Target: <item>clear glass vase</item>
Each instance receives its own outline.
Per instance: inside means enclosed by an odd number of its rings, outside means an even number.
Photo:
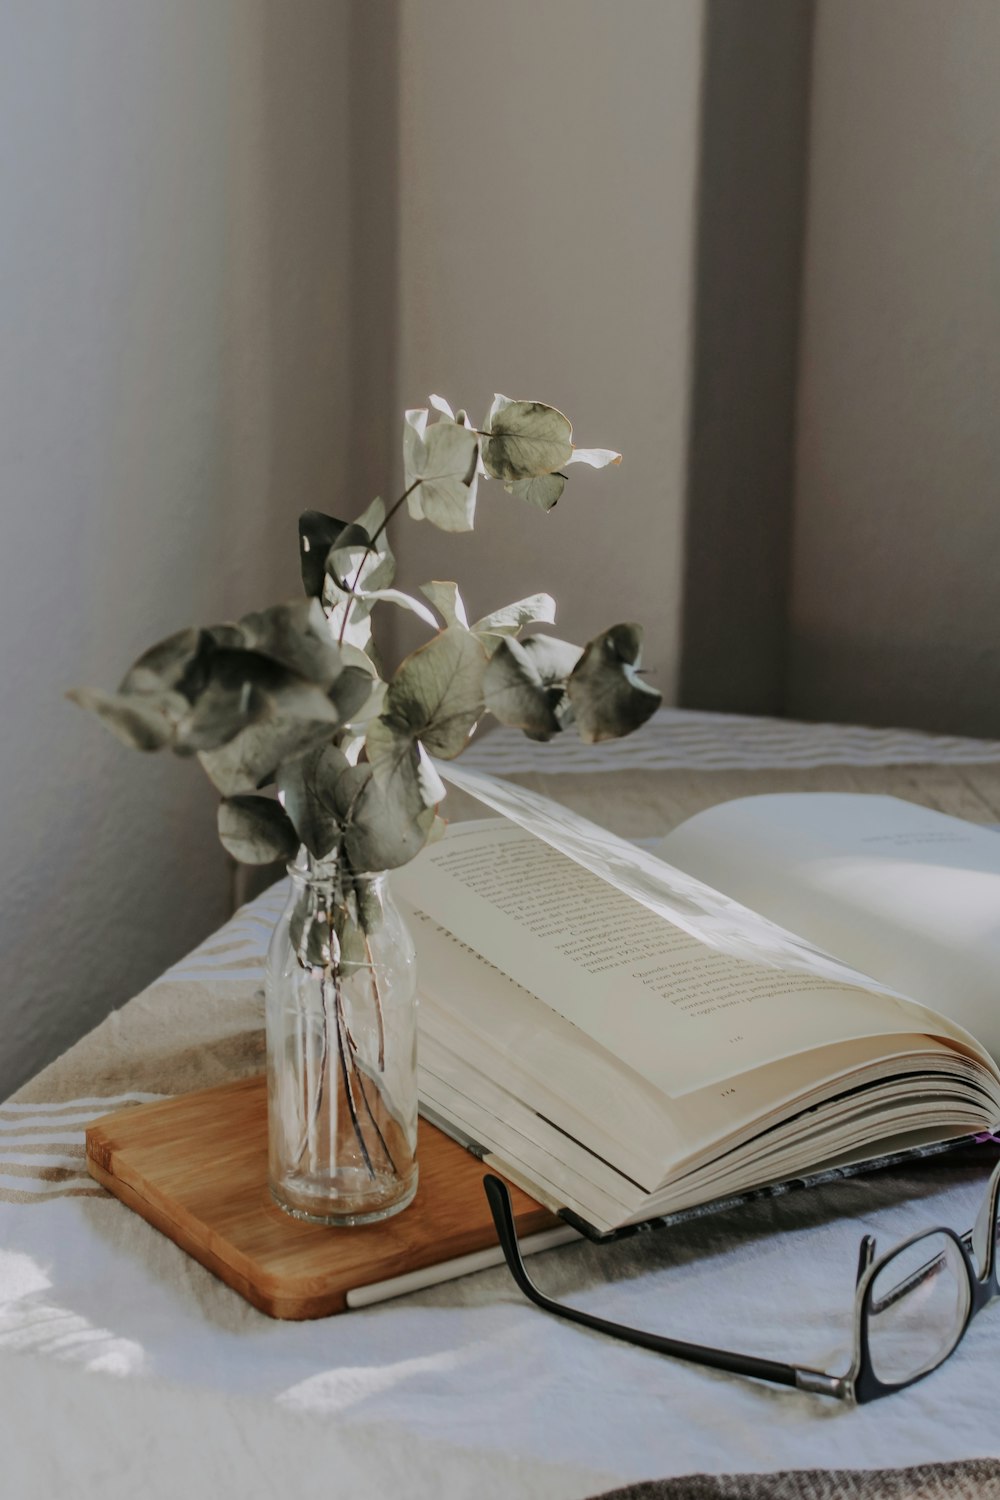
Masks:
[[[413,941],[391,897],[386,873],[354,875],[334,861],[316,861],[303,850],[289,872],[292,883],[288,905],[273,934],[266,967],[268,1087],[269,1185],[276,1203],[293,1216],[331,1225],[354,1225],[377,1221],[403,1210],[413,1199],[417,1186],[416,970]]]

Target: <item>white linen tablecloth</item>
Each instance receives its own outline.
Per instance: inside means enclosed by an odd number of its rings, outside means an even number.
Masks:
[[[997,1377],[1000,1306],[979,1317],[948,1366],[906,1394],[857,1409],[658,1357],[549,1318],[526,1303],[500,1268],[366,1310],[303,1325],[268,1320],[85,1176],[82,1135],[87,1122],[114,1107],[259,1069],[262,1014],[259,966],[280,897],[272,890],[261,898],[0,1109],[0,1410],[7,1497],[204,1495],[576,1497],[649,1477],[808,1468],[877,1468],[1000,1455]],[[866,1177],[758,1203],[603,1247],[579,1243],[533,1258],[534,1274],[550,1289],[612,1319],[694,1340],[835,1369],[847,1362],[858,1240],[867,1231],[886,1244],[937,1223],[969,1227],[996,1153],[986,1145],[981,1159]],[[1000,818],[1000,748],[998,744],[663,711],[644,737],[602,751],[570,749],[567,766],[543,746],[544,770],[572,776],[624,778],[671,772],[854,769],[895,768],[917,796],[922,767],[937,801],[949,766],[984,822]],[[543,769],[538,748],[499,732],[468,752],[479,766],[528,775]]]

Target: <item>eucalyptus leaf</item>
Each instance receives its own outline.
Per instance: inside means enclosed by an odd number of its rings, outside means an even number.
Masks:
[[[560,472],[556,472],[527,479],[507,483],[503,486],[507,492],[545,511],[551,510],[562,496],[567,482],[566,476]]]
[[[299,963],[306,969],[329,969],[337,964],[340,956],[339,943],[333,927],[332,914],[315,885],[310,883],[304,885],[297,897],[290,919],[289,937]]]
[[[125,675],[119,689],[121,694],[155,694],[167,691],[183,691],[183,684],[191,666],[204,644],[205,632],[192,627],[175,633],[150,648],[140,656]]]
[[[384,916],[383,905],[376,884],[363,873],[354,877],[358,917],[359,923],[365,934],[371,935],[380,930],[383,924]]]
[[[323,859],[334,849],[341,835],[341,822],[335,798],[335,788],[338,779],[349,763],[340,749],[328,743],[313,749],[296,759],[284,763],[278,768],[277,782],[282,804],[300,840],[314,857]]]
[[[386,696],[383,718],[395,728],[421,740],[430,753],[449,759],[460,754],[483,711],[483,677],[486,665],[486,653],[481,643],[468,631],[459,626],[450,626],[405,658],[390,682]]]
[[[331,637],[321,602],[315,597],[277,605],[263,611],[243,616],[239,623],[246,647],[269,658],[309,681],[323,687],[331,687],[342,671],[341,655]]]
[[[641,656],[642,629],[639,625],[627,623],[613,626],[590,642],[570,677],[567,690],[583,740],[588,743],[624,736],[641,726],[661,703],[661,694],[642,680],[638,673]]]
[[[298,718],[281,718],[270,715],[249,725],[218,750],[200,752],[198,758],[213,784],[226,797],[255,791],[273,779],[278,766],[305,754],[331,738],[331,724]]]
[[[594,468],[602,468],[612,465],[619,465],[622,460],[622,455],[614,450],[595,448],[591,449],[575,448],[567,461],[567,464],[582,463]]]
[[[259,865],[291,860],[297,852],[299,841],[291,821],[278,802],[269,797],[237,796],[221,801],[218,811],[218,828],[220,840],[228,852],[241,863]]]
[[[373,680],[379,678],[378,668],[373,660],[365,651],[351,645],[344,645],[339,648],[345,666],[356,667],[367,673]]]
[[[359,921],[355,920],[347,911],[339,908],[336,929],[340,949],[339,960],[339,973],[344,977],[370,966],[371,958],[367,944],[365,930]]]
[[[456,582],[436,580],[420,585],[420,590],[432,603],[447,625],[459,625],[464,628],[468,628],[468,619],[466,609]]]
[[[446,418],[474,432],[475,430],[467,412],[463,409],[453,410],[445,398],[432,394],[429,398],[429,404],[442,414]],[[487,478],[487,472],[482,460],[481,446],[477,446],[476,474]]]
[[[365,597],[391,584],[395,573],[395,561],[385,533],[373,540],[375,528],[370,531],[358,522],[344,529],[330,548],[326,562],[326,569],[339,590],[345,594]]]
[[[268,698],[247,680],[225,683],[211,679],[177,725],[174,748],[181,754],[191,754],[198,751],[213,751],[228,743],[249,724],[264,716],[268,710]]]
[[[406,411],[404,427],[404,463],[409,512],[416,519],[425,518],[440,529],[452,532],[468,531],[473,527],[478,479],[479,439],[474,432],[452,420],[442,420],[428,427],[426,408]]]
[[[522,642],[511,638],[504,638],[491,658],[485,674],[484,689],[487,709],[504,724],[521,728],[534,738],[546,739],[563,729],[566,683],[581,655],[581,650],[574,645],[549,636],[535,635]]]
[[[350,666],[344,668],[329,694],[339,723],[357,722],[359,714],[366,718],[379,711],[384,693],[384,684],[378,683],[362,667]]]
[[[174,723],[167,710],[174,714],[188,710],[187,700],[175,694],[164,694],[157,698],[105,693],[99,690],[82,688],[70,690],[66,696],[79,706],[97,715],[120,741],[130,748],[148,752],[159,750],[171,743],[174,736]]]
[[[485,424],[487,434],[482,449],[486,470],[496,478],[512,483],[554,473],[568,461],[573,451],[571,424],[562,412],[543,403],[512,400],[497,393]]]
[[[437,806],[446,796],[446,788],[425,749],[407,729],[398,727],[384,718],[379,718],[369,725],[366,740],[367,756],[378,784],[387,796],[413,800],[414,790],[422,806]]]
[[[396,868],[409,862],[423,847],[436,816],[434,808],[423,806],[418,798],[391,797],[384,795],[374,778],[371,764],[362,763],[347,768],[338,780],[337,797],[344,819],[344,846],[351,869],[358,873]]]
[[[471,628],[483,644],[488,656],[492,656],[503,637],[517,634],[525,625],[535,623],[553,623],[555,616],[555,602],[549,594],[538,593],[491,612],[477,621]]]
[[[527,624],[538,623],[552,623],[555,618],[555,602],[551,595],[544,593],[536,593],[494,610],[475,622],[472,628],[475,633],[486,632],[505,635],[515,634]]]
[[[308,596],[319,598],[323,592],[326,559],[335,539],[344,531],[346,523],[317,511],[309,510],[299,516],[300,565],[304,589]]]

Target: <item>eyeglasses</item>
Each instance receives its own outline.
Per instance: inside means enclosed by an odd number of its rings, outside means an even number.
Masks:
[[[876,1239],[866,1234],[861,1243],[856,1284],[853,1361],[847,1373],[840,1375],[691,1343],[625,1327],[561,1303],[545,1295],[529,1278],[520,1251],[510,1197],[506,1185],[494,1175],[484,1176],[484,1186],[503,1253],[514,1281],[529,1300],[549,1313],[640,1347],[698,1364],[860,1404],[904,1389],[932,1372],[954,1352],[974,1316],[1000,1295],[998,1271],[1000,1164],[992,1175],[974,1228],[963,1236],[948,1228],[931,1229],[910,1238],[876,1260]]]

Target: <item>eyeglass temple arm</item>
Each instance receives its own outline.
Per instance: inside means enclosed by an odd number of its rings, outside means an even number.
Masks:
[[[524,1295],[537,1306],[557,1316],[649,1350],[707,1366],[817,1393],[841,1397],[843,1383],[839,1378],[806,1368],[668,1338],[653,1333],[626,1327],[554,1301],[543,1294],[529,1278],[520,1252],[510,1197],[506,1185],[496,1176],[486,1175],[483,1182],[497,1232],[511,1275]]]

